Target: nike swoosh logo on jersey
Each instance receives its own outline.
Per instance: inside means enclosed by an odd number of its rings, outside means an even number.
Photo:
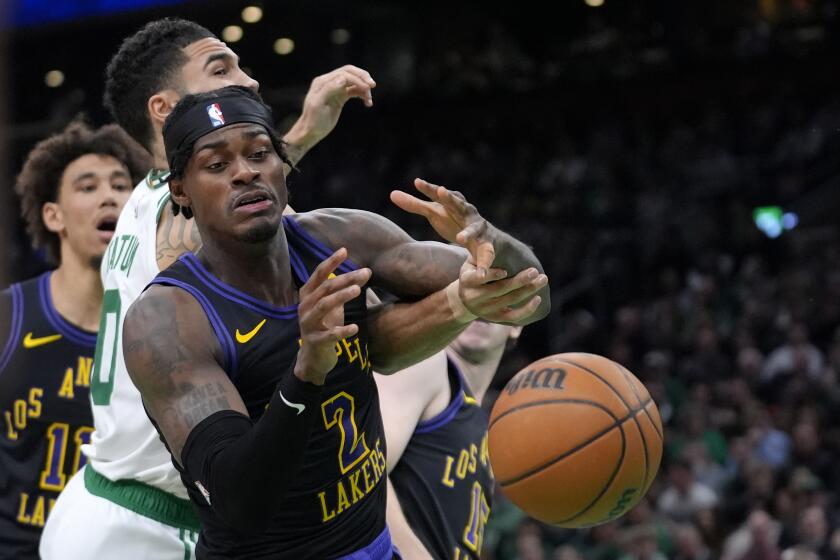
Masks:
[[[244,344],[251,340],[259,331],[266,322],[266,319],[264,319],[259,323],[250,331],[244,334],[241,333],[238,328],[236,329],[235,336],[238,343]]]
[[[289,401],[282,395],[282,391],[278,390],[279,395],[285,404],[297,410],[297,415],[301,414],[305,409],[305,405],[301,404],[293,403]]]
[[[24,348],[29,349],[44,345],[58,340],[62,338],[62,334],[58,334],[35,338],[32,337],[33,333],[29,331],[25,336],[23,340],[23,344]]]

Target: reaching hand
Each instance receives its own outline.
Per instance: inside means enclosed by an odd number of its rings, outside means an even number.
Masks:
[[[459,281],[459,297],[469,312],[481,319],[491,322],[513,324],[520,322],[533,314],[538,308],[542,300],[538,293],[548,282],[547,276],[534,268],[529,268],[520,272],[512,278],[507,278],[507,273],[504,269],[490,268],[484,278],[479,278],[476,267],[468,261],[462,266]]]
[[[318,384],[323,384],[325,377],[335,366],[337,359],[335,344],[344,338],[353,337],[358,331],[358,325],[354,324],[344,325],[344,305],[359,295],[364,284],[369,280],[371,273],[370,269],[364,268],[335,277],[334,272],[347,257],[347,249],[341,248],[319,264],[308,280],[300,289],[298,310],[301,344],[294,373],[302,380]]]
[[[308,143],[313,145],[328,135],[336,125],[344,105],[350,98],[360,98],[367,107],[373,106],[372,89],[377,86],[375,82],[367,71],[352,65],[345,65],[326,74],[314,78],[304,101],[302,115],[300,121],[306,124]]]
[[[478,278],[484,280],[487,275],[487,269],[492,265],[495,258],[494,240],[496,231],[465,198],[460,192],[448,190],[444,187],[432,184],[418,178],[414,182],[416,188],[431,200],[423,200],[402,191],[391,191],[391,201],[405,211],[423,216],[441,237],[452,243],[456,243],[468,249],[470,253],[470,262],[475,265]]]

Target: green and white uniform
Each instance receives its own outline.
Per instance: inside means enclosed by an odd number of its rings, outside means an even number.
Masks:
[[[194,545],[198,535],[198,522],[187,500],[187,493],[156,430],[145,413],[140,394],[129,377],[122,352],[122,327],[126,311],[159,272],[157,261],[157,223],[162,212],[169,210],[168,172],[153,170],[135,189],[122,212],[102,263],[101,272],[104,290],[103,306],[90,389],[95,430],[83,451],[87,457],[87,466],[69,482],[50,515],[41,540],[40,552],[44,560],[71,558],[124,559],[194,559]]]

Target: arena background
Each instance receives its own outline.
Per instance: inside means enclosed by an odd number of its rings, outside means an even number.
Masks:
[[[12,189],[15,174],[32,145],[84,111],[96,125],[109,121],[101,104],[104,65],[122,39],[148,20],[171,14],[191,18],[230,40],[241,27],[241,38],[232,44],[285,128],[292,122],[311,78],[347,62],[366,68],[378,82],[372,110],[350,102],[336,131],[306,158],[291,179],[292,203],[299,211],[326,205],[363,208],[386,214],[417,236],[433,235],[418,219],[400,213],[388,203],[387,193],[418,175],[463,191],[491,221],[533,245],[552,281],[554,310],[548,319],[526,329],[519,346],[505,358],[494,386],[498,388],[523,365],[550,353],[579,350],[606,354],[636,372],[654,394],[666,423],[666,460],[649,498],[622,520],[588,531],[565,532],[530,522],[499,496],[486,537],[484,557],[503,559],[787,559],[840,558],[840,520],[837,497],[840,450],[840,256],[836,215],[840,203],[840,107],[838,71],[838,2],[834,0],[605,0],[491,3],[469,2],[303,1],[5,0],[0,5],[0,277],[3,286],[44,270],[44,261],[28,247]],[[263,9],[259,22],[243,22],[243,8],[254,5]]]

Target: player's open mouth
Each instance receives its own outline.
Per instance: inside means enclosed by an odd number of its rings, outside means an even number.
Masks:
[[[98,230],[100,239],[107,243],[113,236],[117,222],[117,217],[108,216],[100,219],[96,225],[96,229]]]
[[[265,191],[257,191],[241,195],[234,201],[234,208],[243,210],[253,212],[265,209],[271,206],[274,202],[272,198]]]

